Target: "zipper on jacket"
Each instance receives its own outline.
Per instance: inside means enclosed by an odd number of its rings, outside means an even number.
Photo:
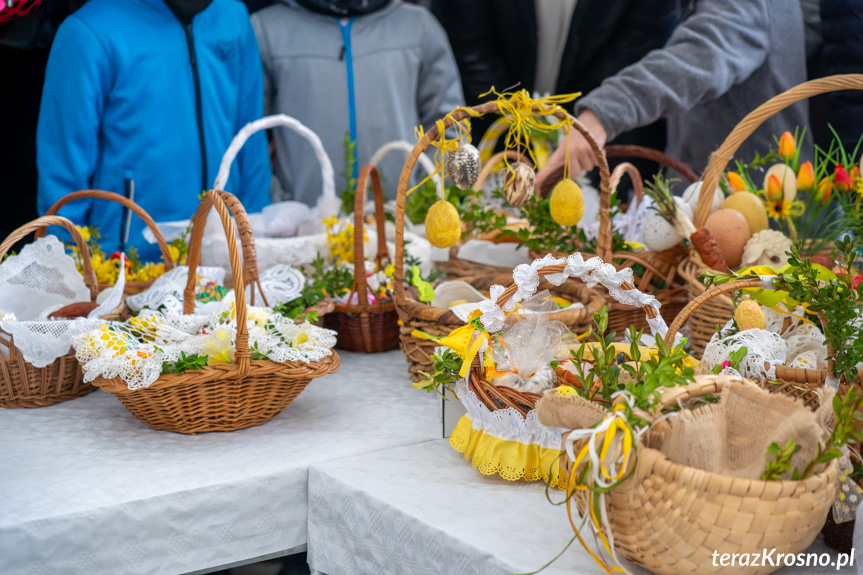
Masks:
[[[347,19],[335,19],[340,28],[342,34],[343,44],[340,60],[344,58],[346,65],[349,115],[349,125],[350,135],[352,142],[356,143],[357,138],[356,115],[356,106],[354,88],[354,77],[351,38],[351,29],[355,19],[352,17]],[[351,177],[355,179],[358,175],[358,164],[356,151],[355,147],[354,168]]]
[[[201,192],[208,190],[207,174],[208,170],[207,161],[207,156],[204,129],[203,120],[201,87],[191,22],[184,24],[183,25],[187,41],[194,82],[196,111],[197,123],[200,147],[202,172],[202,179]]]

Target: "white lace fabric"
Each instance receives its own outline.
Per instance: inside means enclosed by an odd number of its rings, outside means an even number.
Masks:
[[[169,312],[146,310],[124,323],[112,322],[72,338],[76,356],[85,371],[84,379],[89,382],[98,377],[107,379],[120,378],[132,389],[149,387],[160,377],[164,362],[176,362],[182,355],[206,355],[210,364],[234,361],[236,330],[235,310],[231,304],[224,312],[208,315],[182,315]],[[290,361],[306,362],[317,361],[332,354],[332,348],[336,342],[336,332],[316,327],[306,322],[298,324],[265,308],[249,307],[247,322],[250,349],[276,362],[282,363]]]
[[[456,394],[465,408],[474,429],[503,440],[514,441],[527,445],[539,445],[544,448],[555,449],[561,449],[561,437],[565,430],[542,425],[538,420],[536,410],[530,410],[525,418],[518,411],[512,408],[489,410],[467,386],[466,382],[463,378],[456,385]]]

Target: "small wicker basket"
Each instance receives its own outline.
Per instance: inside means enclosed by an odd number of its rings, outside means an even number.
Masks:
[[[724,476],[671,462],[659,451],[640,443],[635,471],[627,481],[606,493],[607,519],[614,538],[614,548],[628,559],[659,575],[701,574],[716,573],[718,568],[713,561],[714,554],[752,553],[760,555],[764,549],[775,549],[777,553],[798,553],[807,549],[822,528],[836,492],[837,461],[831,462],[823,472],[800,481],[765,481]],[[727,382],[738,378],[711,375],[698,377],[697,382],[663,391],[659,408],[667,408],[697,397],[719,393]],[[756,567],[735,567],[735,574],[764,575],[778,568],[760,564]],[[580,510],[587,509],[586,492],[577,492],[573,497]]]
[[[802,100],[822,94],[842,90],[863,90],[863,74],[850,74],[826,77],[805,82],[772,98],[752,111],[738,123],[722,144],[711,156],[703,178],[703,190],[713,190],[717,188],[726,167],[744,141],[768,119],[777,113]],[[701,353],[715,331],[715,326],[724,324],[732,316],[732,303],[729,297],[714,298],[689,320],[690,342],[694,350]],[[699,277],[702,272],[710,271],[693,248],[689,259],[681,263],[679,273],[688,286],[691,301],[705,292],[706,288]],[[693,223],[696,229],[702,228],[710,214],[712,194],[702,193],[695,211]]]
[[[363,221],[366,190],[370,179],[372,185],[377,231],[377,253],[374,259],[381,270],[385,262],[390,261],[386,243],[385,226],[384,199],[380,176],[376,167],[370,164],[365,164],[360,171],[357,180],[354,211],[354,282],[348,301],[352,301],[355,295],[357,303],[335,304],[333,312],[326,315],[323,325],[337,332],[337,348],[349,351],[372,353],[397,349],[399,345],[398,315],[393,302],[370,304],[367,299],[368,287],[366,278],[364,244]]]
[[[247,315],[245,297],[236,297],[236,318],[237,326],[235,359],[233,363],[207,366],[200,370],[162,376],[149,387],[131,391],[121,378],[109,379],[97,378],[92,384],[116,396],[135,417],[155,429],[191,434],[214,431],[232,431],[265,423],[283,411],[295,399],[311,380],[336,371],[339,366],[339,357],[335,352],[319,361],[280,363],[268,360],[251,360],[246,323]],[[185,313],[194,311],[195,273],[200,257],[200,247],[207,216],[211,206],[218,212],[227,238],[234,286],[244,285],[243,266],[238,252],[234,225],[223,199],[228,193],[212,190],[207,192],[194,217],[188,261],[189,265],[188,281],[184,294]]]
[[[172,269],[175,264],[172,260],[167,243],[156,223],[146,211],[137,204],[124,196],[111,192],[91,189],[74,192],[61,198],[47,210],[46,215],[54,215],[66,204],[79,199],[98,199],[110,201],[120,204],[141,218],[154,235],[162,255],[166,271]],[[148,281],[127,281],[124,290],[124,294],[129,295],[136,294],[149,288],[154,280]],[[35,238],[45,236],[46,230],[42,228],[36,232]],[[113,286],[107,284],[97,284],[100,292]]]
[[[2,376],[0,387],[0,407],[9,408],[30,408],[46,406],[76,398],[95,391],[95,387],[83,382],[83,374],[73,349],[45,367],[38,368],[27,362],[16,347],[12,336],[0,330],[0,343],[8,349],[8,358],[0,352],[0,372]],[[12,246],[32,232],[52,226],[61,226],[70,233],[81,254],[84,280],[94,302],[99,291],[86,242],[78,229],[68,219],[58,216],[43,216],[15,230],[0,246],[0,260]]]

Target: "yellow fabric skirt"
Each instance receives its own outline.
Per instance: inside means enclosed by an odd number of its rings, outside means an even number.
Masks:
[[[559,489],[564,489],[566,484],[566,476],[560,466],[563,451],[544,447],[534,444],[527,445],[516,441],[502,439],[473,428],[471,418],[467,415],[463,415],[458,422],[450,438],[450,445],[457,451],[464,454],[464,459],[472,461],[473,467],[485,475],[497,475],[511,481],[523,480],[536,481],[542,480]]]

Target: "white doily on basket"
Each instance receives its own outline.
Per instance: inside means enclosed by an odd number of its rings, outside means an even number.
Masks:
[[[125,323],[112,322],[73,338],[76,355],[85,372],[84,381],[91,381],[98,377],[109,379],[119,377],[132,389],[148,387],[158,379],[162,372],[164,362],[176,362],[183,353],[187,356],[199,354],[208,356],[210,363],[228,363],[234,360],[236,328],[232,306],[230,310],[208,316],[198,315],[184,315],[147,310]],[[297,324],[264,308],[249,307],[247,322],[250,350],[280,364],[290,361],[306,362],[317,361],[332,354],[331,348],[336,344],[336,333],[307,323]]]
[[[750,329],[720,338],[718,334],[714,334],[704,351],[702,359],[702,366],[709,371],[715,366],[722,366],[724,362],[728,361],[730,354],[745,347],[747,352],[740,364],[740,369],[724,367],[722,373],[741,376],[749,378],[772,379],[776,377],[775,370],[776,365],[785,365],[787,347],[785,342],[778,333],[760,329]],[[724,332],[732,325],[730,320],[723,329]]]
[[[525,418],[519,412],[511,408],[492,411],[485,406],[467,386],[466,381],[463,379],[456,383],[456,394],[459,398],[472,422],[472,428],[482,430],[484,434],[493,436],[503,440],[514,441],[527,445],[537,444],[544,448],[555,449],[561,449],[561,437],[566,430],[560,428],[546,427],[538,421],[536,410],[530,410]]]
[[[43,310],[47,308],[57,309],[74,303],[91,301],[90,292],[75,265],[74,261],[65,251],[63,244],[54,236],[48,235],[24,246],[19,254],[8,257],[0,266],[0,299],[3,309],[13,313],[21,320],[33,320],[38,318]]]
[[[293,300],[300,296],[305,286],[305,277],[299,270],[288,265],[280,264],[264,271],[260,276],[260,283],[267,301],[271,306],[281,302],[288,302]],[[248,299],[251,291],[251,286],[247,286],[246,291]]]
[[[126,305],[133,311],[139,311],[145,309],[155,309],[163,308],[168,311],[179,314],[183,314],[183,294],[188,276],[188,266],[176,266],[155,280],[149,288],[139,293],[126,297]],[[206,267],[198,266],[196,275],[200,276],[199,287],[208,282],[213,282],[222,286],[225,274],[225,269],[218,267]],[[209,313],[221,308],[221,305],[213,305],[196,302],[196,313]],[[218,304],[222,302],[211,302]]]
[[[73,320],[21,321],[0,321],[0,329],[13,336],[15,346],[21,353],[25,361],[38,368],[46,367],[71,350],[73,337],[97,328],[106,323],[105,320],[80,318]]]

